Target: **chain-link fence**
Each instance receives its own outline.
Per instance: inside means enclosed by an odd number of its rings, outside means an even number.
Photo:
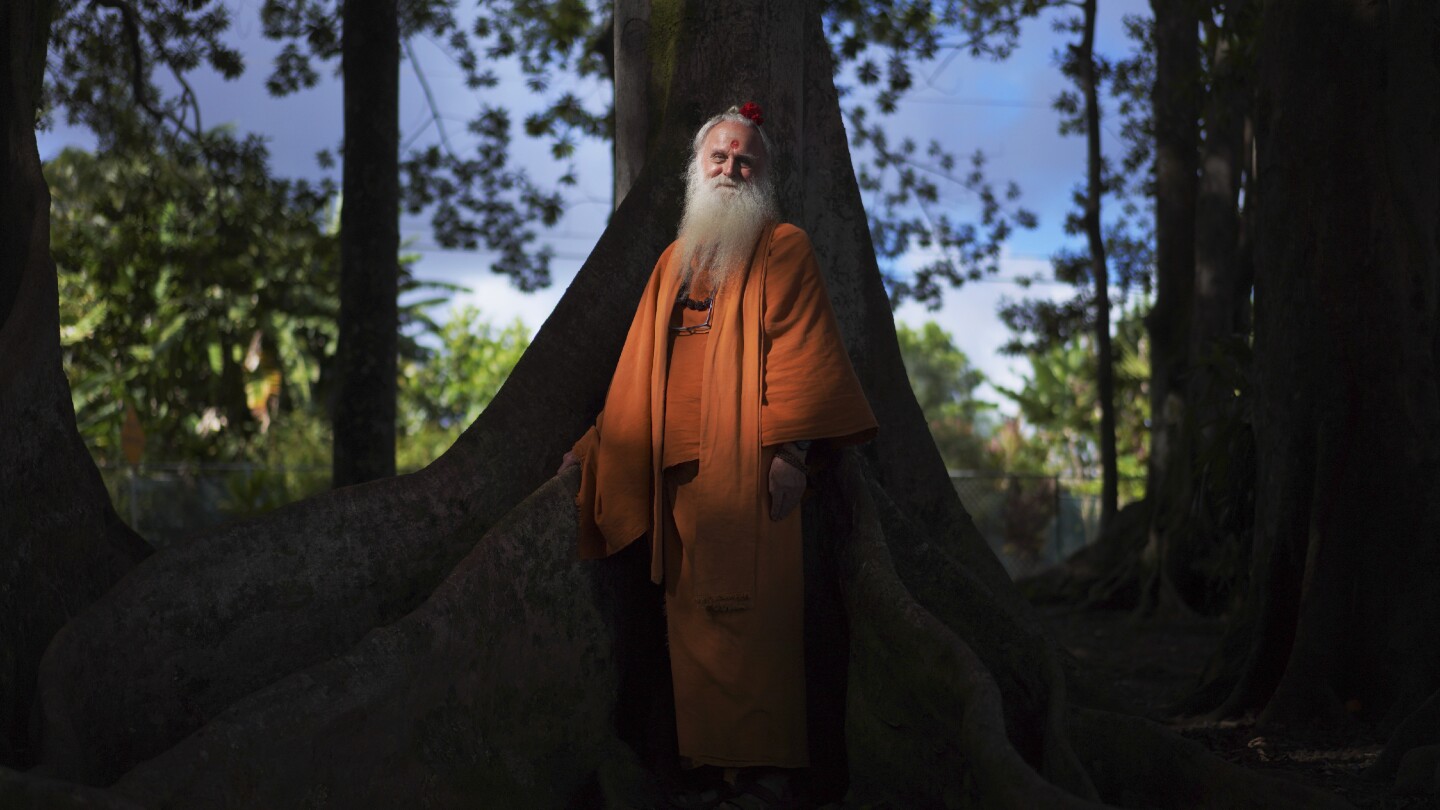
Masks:
[[[1095,489],[1096,481],[1072,480],[1052,476],[1016,475],[997,473],[951,473],[952,483],[980,532],[1013,578],[1024,576],[1060,561],[1096,539],[1100,524],[1101,496],[1085,491]],[[1122,480],[1122,502],[1141,496],[1143,480]]]

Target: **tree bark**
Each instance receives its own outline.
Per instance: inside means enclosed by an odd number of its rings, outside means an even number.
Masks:
[[[1146,573],[1136,611],[1143,616],[1156,611],[1189,613],[1196,594],[1187,566],[1192,536],[1186,516],[1190,489],[1190,444],[1184,434],[1189,407],[1186,384],[1190,369],[1189,352],[1192,301],[1196,275],[1196,213],[1198,125],[1201,92],[1198,35],[1199,17],[1195,0],[1152,0],[1156,62],[1152,101],[1155,136],[1156,228],[1156,289],[1154,305],[1147,319],[1151,358],[1150,394],[1151,410],[1151,443],[1145,496],[1153,500],[1146,557]]]
[[[116,516],[100,476],[77,431],[70,393],[61,363],[56,270],[48,252],[49,196],[41,171],[34,131],[52,5],[34,0],[16,0],[0,12],[0,41],[6,44],[0,80],[0,248],[0,644],[0,766],[29,767],[35,757],[28,731],[39,663],[45,647],[64,623],[103,593],[151,549]]]
[[[1245,116],[1249,106],[1249,83],[1240,61],[1241,33],[1237,31],[1239,20],[1249,13],[1247,2],[1229,5],[1223,26],[1211,27],[1211,89],[1204,112],[1206,131],[1200,162],[1199,195],[1196,208],[1195,243],[1194,311],[1190,350],[1198,371],[1203,368],[1198,361],[1216,352],[1221,342],[1239,332],[1237,298],[1249,299],[1249,288],[1242,289],[1240,269],[1240,219],[1239,196],[1242,178]],[[1196,371],[1199,384],[1191,385],[1192,398],[1206,394],[1205,375]],[[1198,417],[1202,428],[1208,420],[1202,412]]]
[[[1083,221],[1089,247],[1092,275],[1095,286],[1095,320],[1097,397],[1101,415],[1099,442],[1102,467],[1101,534],[1112,524],[1118,510],[1118,478],[1113,359],[1111,344],[1107,261],[1101,219],[1103,190],[1100,127],[1100,110],[1094,56],[1096,0],[1082,0],[1082,38],[1078,50],[1078,81],[1084,96],[1087,152],[1087,192]]]
[[[150,559],[57,637],[42,672],[46,770],[73,779],[107,784],[147,805],[207,807],[392,806],[636,806],[651,789],[611,724],[621,670],[611,647],[622,557],[586,564],[574,559],[574,475],[546,482],[562,451],[589,425],[600,405],[649,267],[674,232],[691,135],[704,118],[740,98],[756,98],[771,111],[784,209],[812,235],[846,343],[883,429],[876,442],[832,460],[806,510],[808,594],[827,595],[841,613],[824,624],[843,672],[824,673],[828,693],[845,697],[811,714],[816,728],[843,729],[840,752],[816,747],[816,772],[838,774],[855,800],[885,796],[898,806],[1097,808],[1125,797],[1100,789],[1089,774],[1107,768],[1103,755],[1086,766],[1070,742],[1067,689],[1086,686],[1066,673],[1062,657],[962,509],[908,386],[849,157],[817,4],[729,5],[697,2],[657,7],[651,27],[668,38],[654,69],[664,81],[663,122],[646,167],[582,270],[494,402],[446,455],[420,473],[327,493]],[[1329,807],[1329,797],[1296,787],[1278,804],[1225,764],[1191,749],[1157,767],[1176,769],[1180,802],[1209,783],[1235,807]],[[1156,730],[1146,745],[1176,739]]]
[[[7,810],[147,810],[131,801],[120,797],[110,791],[46,778],[0,766],[0,796],[4,797]]]
[[[344,159],[340,232],[341,256],[340,308],[336,365],[338,380],[333,407],[333,448],[332,485],[337,488],[395,475],[399,266],[399,31],[397,0],[345,0],[343,5],[342,68],[344,79]]]
[[[1188,340],[1189,366],[1184,417],[1180,423],[1181,441],[1187,445],[1182,492],[1172,502],[1174,531],[1166,555],[1168,580],[1176,589],[1176,596],[1188,609],[1213,615],[1232,605],[1240,574],[1232,560],[1243,559],[1248,548],[1254,473],[1253,434],[1237,389],[1250,396],[1242,376],[1248,369],[1248,319],[1242,324],[1242,306],[1249,307],[1250,283],[1241,273],[1240,195],[1243,161],[1245,116],[1250,106],[1250,68],[1240,51],[1253,40],[1252,7],[1245,2],[1227,4],[1223,24],[1206,23],[1211,72],[1204,116],[1206,137],[1201,147],[1199,195],[1197,200],[1193,318]]]
[[[1255,273],[1255,266],[1256,198],[1256,178],[1258,170],[1257,147],[1255,139],[1253,109],[1253,89],[1247,91],[1247,109],[1244,117],[1241,153],[1241,162],[1243,166],[1241,185],[1246,203],[1241,208],[1239,221],[1237,282],[1234,292],[1234,322],[1237,333],[1248,335],[1252,333],[1254,320],[1252,302]]]
[[[643,168],[652,125],[649,102],[651,69],[649,52],[650,0],[615,0],[613,14],[614,42],[614,69],[613,86],[618,89],[614,97],[614,206],[617,210]],[[623,86],[627,92],[617,92]]]
[[[1436,293],[1440,283],[1440,124],[1436,114],[1440,75],[1432,40],[1440,15],[1433,3],[1401,1],[1380,7],[1353,0],[1274,0],[1265,9],[1260,47],[1255,305],[1256,430],[1259,458],[1253,574],[1246,609],[1252,635],[1231,658],[1243,661],[1220,714],[1262,709],[1262,723],[1307,722],[1353,714],[1393,729],[1440,685],[1440,650],[1432,630],[1440,620],[1440,596],[1432,585],[1440,570],[1435,540],[1440,531],[1440,380]]]

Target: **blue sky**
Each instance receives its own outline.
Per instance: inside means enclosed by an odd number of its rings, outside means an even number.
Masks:
[[[1079,137],[1061,138],[1050,102],[1066,84],[1051,56],[1064,39],[1050,29],[1053,13],[1025,25],[1018,50],[1006,61],[996,63],[959,56],[943,68],[917,69],[917,87],[903,101],[891,127],[892,139],[907,134],[922,145],[935,137],[961,159],[980,148],[990,157],[989,176],[998,181],[1015,180],[1023,190],[1022,204],[1040,215],[1039,229],[1017,234],[1008,244],[998,278],[947,291],[943,308],[934,313],[912,304],[901,307],[896,319],[915,325],[933,319],[953,335],[957,344],[987,376],[1005,386],[1017,385],[1025,361],[1000,355],[996,350],[1010,336],[995,314],[1004,297],[1068,296],[1069,287],[1051,284],[1024,289],[1003,279],[1049,274],[1048,256],[1068,242],[1061,229],[1073,186],[1084,177],[1084,143]],[[247,72],[235,83],[202,73],[190,79],[201,99],[206,127],[232,122],[239,130],[266,136],[274,171],[282,176],[320,177],[314,156],[318,150],[337,147],[341,136],[341,90],[331,74],[315,88],[279,100],[269,96],[263,84],[278,45],[263,37],[259,20],[260,0],[235,0],[229,41],[246,55]],[[552,287],[526,295],[489,271],[488,254],[438,250],[423,217],[402,219],[402,233],[421,257],[415,273],[419,278],[455,282],[472,289],[451,303],[476,305],[493,321],[503,323],[519,318],[535,331],[561,296],[601,232],[610,209],[610,145],[583,141],[576,155],[580,181],[562,222],[544,237],[556,250]],[[509,104],[516,129],[533,99],[513,68],[501,68],[498,88],[476,91],[465,89],[460,71],[433,43],[419,37],[411,44],[440,106],[450,140],[460,152],[466,147],[464,123],[483,101]],[[1149,13],[1147,0],[1102,0],[1096,52],[1118,59],[1130,51],[1121,23],[1125,15]],[[404,63],[401,80],[402,138],[431,143],[436,136],[415,70]],[[540,178],[555,178],[560,172],[545,143],[531,142],[516,131],[512,158]],[[89,133],[60,126],[38,135],[42,160],[68,145],[93,146]],[[976,204],[963,189],[942,187],[942,205],[962,220],[975,214]],[[607,84],[580,84],[578,94],[593,108],[603,107],[611,91]],[[1104,135],[1108,154],[1118,154],[1117,125],[1111,121]],[[902,266],[920,266],[927,257],[918,254],[903,261]]]

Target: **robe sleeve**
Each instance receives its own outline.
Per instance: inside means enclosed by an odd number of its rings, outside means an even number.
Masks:
[[[877,423],[849,359],[808,235],[802,230],[787,224],[778,226],[771,242],[765,289],[765,349],[762,400],[762,446],[769,446],[797,440],[827,440],[836,445],[868,441],[877,431]]]
[[[644,534],[652,524],[652,439],[651,406],[656,310],[668,260],[674,249],[673,243],[660,256],[637,305],[606,396],[606,403],[594,426],[571,448],[582,459],[580,487],[576,499],[579,516],[579,553],[582,558],[600,558],[616,552]]]
[[[595,422],[572,447],[571,451],[574,455],[583,460],[588,457],[600,441],[600,429],[603,422],[603,410],[597,416]]]

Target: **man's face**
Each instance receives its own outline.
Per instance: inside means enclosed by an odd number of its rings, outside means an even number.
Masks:
[[[758,132],[751,127],[728,121],[722,121],[708,132],[697,157],[702,175],[708,185],[719,188],[734,189],[740,184],[753,182],[762,170],[766,157],[763,143]]]

